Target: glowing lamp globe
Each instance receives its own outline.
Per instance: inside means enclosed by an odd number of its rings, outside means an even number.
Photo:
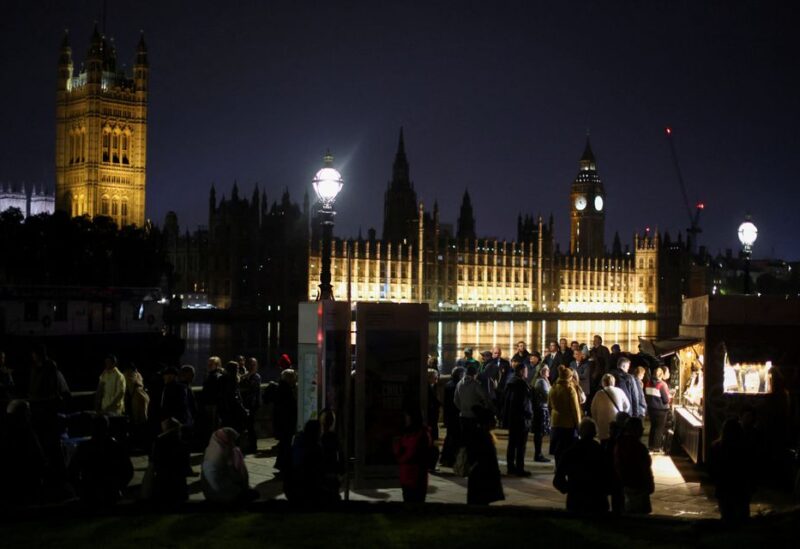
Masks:
[[[738,237],[742,245],[746,248],[751,248],[757,238],[758,229],[751,221],[747,220],[741,224],[738,229]]]
[[[343,186],[343,181],[340,173],[335,169],[331,167],[324,167],[316,173],[313,182],[313,186],[318,198],[322,203],[324,207],[328,208],[332,206],[338,194],[341,190]]]

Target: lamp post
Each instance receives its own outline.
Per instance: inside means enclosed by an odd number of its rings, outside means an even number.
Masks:
[[[335,213],[333,206],[337,196],[343,187],[343,181],[340,173],[332,167],[333,156],[327,151],[324,157],[324,167],[316,173],[312,184],[321,206],[318,212],[322,231],[322,247],[319,292],[316,301],[334,300],[332,289],[331,277],[332,233]]]
[[[745,271],[744,292],[746,295],[750,293],[750,264],[752,247],[757,238],[758,230],[754,223],[752,223],[750,215],[746,215],[743,223],[741,223],[738,229],[738,237],[742,246],[742,251],[745,261]]]

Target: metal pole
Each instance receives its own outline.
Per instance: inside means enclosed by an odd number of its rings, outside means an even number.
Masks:
[[[750,295],[750,270],[751,252],[745,247],[745,272],[744,291],[745,295]]]
[[[319,290],[317,301],[334,300],[331,282],[331,266],[333,221],[335,213],[331,208],[324,208],[319,211],[322,233],[322,250],[321,265]]]

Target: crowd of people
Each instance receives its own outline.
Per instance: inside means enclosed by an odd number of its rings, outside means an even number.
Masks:
[[[18,368],[6,363],[5,354],[0,350],[0,438],[0,504],[15,506],[69,501],[76,498],[85,505],[99,507],[115,503],[123,496],[133,476],[132,455],[147,454],[148,466],[142,481],[140,497],[159,505],[176,505],[189,498],[188,478],[195,476],[190,459],[191,452],[203,452],[199,482],[206,500],[217,503],[249,502],[259,495],[249,484],[244,454],[257,452],[258,426],[256,418],[265,394],[275,402],[274,426],[286,461],[278,465],[287,473],[294,466],[292,447],[297,410],[294,370],[287,354],[277,361],[281,369],[280,382],[263,385],[257,359],[239,356],[223,365],[220,357],[210,356],[201,389],[193,388],[196,372],[193,365],[159,367],[147,380],[133,363],[122,368],[115,355],[106,356],[99,376],[92,411],[72,411],[72,393],[62,372],[43,345],[31,350],[29,367]],[[319,447],[331,440],[320,432]],[[326,428],[332,428],[328,418]]]
[[[668,452],[671,438],[665,436],[672,399],[668,383],[670,371],[653,357],[641,353],[623,353],[619,345],[605,346],[600,336],[594,336],[591,346],[564,339],[550,342],[545,352],[529,351],[524,341],[518,342],[515,354],[507,361],[498,346],[477,356],[469,347],[457,362],[443,391],[443,420],[447,433],[442,446],[441,465],[453,468],[454,472],[468,477],[468,502],[487,503],[503,499],[501,479],[492,432],[498,418],[508,434],[506,460],[508,476],[531,476],[524,466],[530,432],[533,439],[533,461],[540,463],[554,462],[554,487],[567,495],[567,509],[578,512],[651,513],[650,496],[655,490],[651,455]],[[730,468],[712,464],[721,479]],[[743,490],[733,489],[739,499],[738,512],[742,513]],[[650,423],[647,444],[643,442],[645,419]],[[542,444],[546,435],[551,439],[547,453]],[[728,430],[727,439],[735,439],[736,431]],[[724,459],[711,455],[718,464]]]
[[[248,502],[259,496],[250,483],[244,455],[258,452],[259,424],[255,418],[266,397],[272,405],[272,434],[276,440],[274,469],[290,502],[313,503],[338,501],[345,463],[333,411],[326,409],[298,432],[297,375],[287,354],[280,357],[278,381],[263,386],[257,359],[240,356],[224,364],[219,356],[209,357],[201,390],[193,390],[196,371],[192,365],[162,367],[147,381],[133,363],[122,368],[114,355],[107,356],[99,375],[92,414],[68,414],[71,393],[63,375],[42,346],[32,351],[29,379],[23,388],[15,383],[14,372],[0,351],[0,397],[8,406],[0,424],[3,446],[0,456],[0,483],[3,502],[23,505],[61,501],[71,496],[90,506],[104,506],[120,500],[134,474],[130,456],[138,451],[149,457],[139,497],[165,507],[188,500],[192,452],[203,454],[199,483],[206,500],[223,505]],[[405,502],[424,503],[430,474],[442,465],[467,478],[467,503],[485,505],[505,499],[495,433],[498,424],[507,430],[506,475],[527,478],[531,473],[525,467],[529,434],[533,439],[533,462],[554,464],[553,486],[566,495],[566,509],[578,512],[650,513],[654,486],[651,455],[665,450],[664,434],[670,411],[669,369],[652,360],[622,352],[617,344],[608,349],[597,335],[590,346],[565,340],[551,342],[545,352],[529,351],[522,341],[509,361],[498,346],[478,356],[468,347],[455,365],[441,393],[436,363],[429,363],[427,410],[413,407],[405,410],[405,425],[392,444]],[[719,482],[717,493],[724,514],[743,517],[750,496],[730,481],[736,466],[727,450],[741,444],[741,424],[729,423],[723,431],[723,437],[711,450],[711,472]],[[440,418],[445,426],[445,439],[438,445]],[[642,443],[646,418],[650,426],[647,444]]]

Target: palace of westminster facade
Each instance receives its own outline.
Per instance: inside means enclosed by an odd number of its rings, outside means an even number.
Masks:
[[[363,301],[426,302],[433,311],[503,311],[525,313],[600,314],[664,320],[678,318],[688,264],[684,245],[654,233],[634,236],[633,249],[623,251],[617,237],[610,253],[605,248],[605,192],[588,139],[570,190],[570,240],[568,253],[562,253],[554,241],[553,221],[527,216],[518,220],[517,239],[510,241],[481,238],[475,233],[475,219],[469,195],[465,193],[456,228],[440,220],[437,204],[427,212],[413,189],[402,130],[385,199],[383,232],[380,239],[372,229],[367,238],[336,239],[333,244],[332,279],[335,298]],[[149,64],[143,36],[136,49],[132,76],[117,69],[115,45],[94,30],[83,71],[75,75],[68,37],[64,38],[58,63],[55,207],[73,215],[110,216],[120,225],[144,225]],[[321,248],[320,233],[306,194],[302,206],[291,202],[288,192],[270,206],[257,188],[250,198],[240,196],[235,184],[229,199],[217,200],[215,188],[211,190],[208,225],[192,233],[180,232],[175,214],[169,214],[164,227],[168,255],[173,267],[171,291],[204,295],[212,305],[223,308],[296,308],[296,302],[317,299]]]

